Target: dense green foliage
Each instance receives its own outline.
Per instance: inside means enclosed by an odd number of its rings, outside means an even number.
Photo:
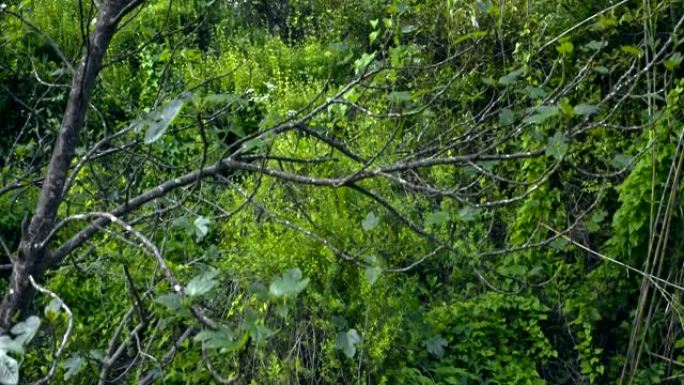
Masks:
[[[59,211],[60,218],[91,212],[107,212],[163,182],[208,165],[239,149],[254,168],[226,171],[169,193],[124,218],[153,242],[185,288],[185,297],[178,295],[164,278],[157,260],[130,234],[112,225],[71,254],[42,280],[73,311],[73,329],[52,383],[91,384],[119,342],[125,351],[108,368],[108,382],[133,383],[150,374],[171,385],[216,383],[216,373],[239,384],[537,384],[678,383],[684,374],[684,325],[680,315],[684,256],[684,211],[680,197],[684,127],[683,2],[679,0],[605,1],[333,0],[186,1],[150,0],[125,20],[109,48],[73,162],[74,168],[97,142],[119,130],[81,167]],[[95,2],[27,0],[0,10],[0,192],[0,237],[10,254],[20,243],[22,218],[31,216],[68,96],[71,74],[62,58],[75,62],[97,11]],[[21,351],[21,379],[37,380],[47,374],[70,318],[51,297],[38,292],[32,308],[42,321],[36,335]],[[377,171],[381,175],[332,186],[293,182],[259,168],[324,179]],[[82,229],[87,217],[65,223],[49,242],[57,247]],[[313,110],[306,129],[258,135]],[[196,320],[190,304],[200,305],[220,326],[212,330]],[[406,169],[392,169],[410,162],[470,156],[476,157]],[[341,101],[315,111],[316,106],[333,99]],[[366,74],[369,81],[343,88]]]

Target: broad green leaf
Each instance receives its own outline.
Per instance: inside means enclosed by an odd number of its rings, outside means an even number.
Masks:
[[[567,247],[568,243],[566,240],[561,237],[559,237],[555,239],[549,244],[552,248],[563,251]]]
[[[439,226],[446,223],[450,220],[450,214],[445,211],[434,211],[436,212],[429,213],[425,221],[425,225],[428,227],[435,226]]]
[[[551,156],[557,159],[561,159],[566,153],[568,149],[568,145],[566,137],[562,133],[558,132],[549,139],[548,144],[547,142],[546,155]]]
[[[14,385],[18,384],[19,380],[19,365],[17,361],[13,358],[7,355],[6,351],[0,350],[0,384],[7,385]]]
[[[499,84],[505,86],[509,86],[515,84],[520,76],[524,74],[524,70],[522,69],[518,69],[511,72],[510,73],[499,78],[498,83]]]
[[[380,218],[376,216],[374,212],[373,213],[372,211],[367,214],[366,218],[362,221],[362,226],[363,230],[368,231],[369,231],[375,228],[379,223]]]
[[[218,270],[209,270],[196,276],[189,281],[185,288],[185,294],[191,297],[203,295],[210,291],[218,282],[214,279],[218,273]]]
[[[458,213],[459,219],[464,222],[469,222],[475,220],[477,215],[480,213],[480,209],[473,207],[469,206],[465,206],[459,210]]]
[[[202,216],[198,216],[194,221],[193,223],[196,235],[198,240],[202,239],[207,235],[208,231],[208,226],[211,222],[209,219]]]
[[[448,346],[448,341],[443,338],[439,335],[438,335],[423,342],[423,344],[426,348],[428,352],[434,355],[439,358],[443,357],[444,352],[444,348]]]
[[[75,376],[83,369],[84,365],[84,361],[79,354],[75,354],[60,364],[60,366],[65,370],[63,378],[65,382],[67,381]]]
[[[515,120],[515,116],[513,112],[513,111],[508,108],[503,108],[499,113],[499,124],[505,126],[513,124]]]
[[[379,19],[375,18],[377,19],[370,20],[369,22],[371,26],[373,29],[377,28],[378,23],[379,21]]]
[[[7,335],[2,335],[0,338],[0,350],[2,351],[15,353],[21,355],[24,353],[23,345],[19,342],[13,339]]]
[[[625,154],[618,154],[612,159],[611,164],[614,167],[620,169],[626,168],[633,160],[634,159],[632,156]]]
[[[361,341],[361,337],[355,329],[350,329],[347,331],[342,331],[338,333],[336,340],[336,348],[342,350],[348,358],[353,358],[356,352],[356,345]]]
[[[203,343],[206,348],[211,349],[220,349],[225,348],[229,349],[235,345],[237,341],[236,335],[226,326],[222,326],[215,330],[204,330],[198,333],[193,339],[194,341]]]
[[[210,104],[230,105],[233,104],[244,104],[246,101],[240,97],[232,94],[211,94],[213,95],[208,95],[203,98],[203,102]]]
[[[25,320],[14,325],[11,330],[11,333],[15,335],[15,340],[20,343],[25,345],[34,337],[39,328],[41,323],[40,319],[36,316],[30,316]]]
[[[589,104],[582,103],[577,105],[573,108],[573,110],[574,114],[583,116],[592,115],[598,112],[599,111],[599,107],[598,106]]]
[[[180,98],[177,98],[162,108],[161,111],[157,111],[150,114],[147,118],[143,119],[141,123],[143,127],[147,125],[147,130],[145,134],[144,141],[145,144],[149,144],[153,143],[162,137],[168,128],[181,110],[185,103],[184,99]]]
[[[597,51],[607,46],[607,42],[603,41],[599,41],[593,40],[583,46],[591,50]]]
[[[380,33],[380,31],[376,31],[378,30],[371,32],[369,35],[369,43],[372,45],[375,41],[376,40]]]
[[[265,150],[267,146],[267,141],[260,137],[256,137],[258,138],[251,139],[243,143],[242,147],[241,148],[242,152],[246,153],[250,152],[255,149],[260,150]]]
[[[382,268],[375,266],[370,266],[365,268],[365,276],[367,280],[371,286],[377,281],[380,276],[382,272]]]
[[[293,297],[305,289],[309,282],[309,278],[302,278],[302,271],[298,268],[294,268],[287,271],[280,276],[274,278],[269,288],[269,292],[276,297]]]
[[[403,103],[408,102],[411,100],[411,93],[407,91],[394,91],[396,92],[391,92],[388,97],[389,101],[394,104],[399,104]]]
[[[170,293],[164,294],[158,296],[155,300],[155,302],[163,306],[171,312],[175,312],[183,308],[182,298],[179,294],[175,293]]]
[[[375,58],[376,54],[375,52],[371,53],[365,53],[360,57],[362,58],[357,59],[354,65],[357,74],[358,74],[364,71],[370,64]]]
[[[674,71],[678,69],[680,66],[684,58],[682,54],[680,52],[676,52],[670,56],[665,62],[664,64],[666,69],[670,71]]]
[[[524,91],[528,97],[529,96],[532,99],[539,99],[544,97],[548,94],[547,93],[543,88],[537,87],[527,86]]]
[[[546,105],[542,105],[535,108],[534,113],[523,120],[524,123],[537,124],[541,124],[547,120],[559,114],[560,111],[558,107],[554,105],[550,106]]]
[[[276,331],[274,331],[262,323],[261,322],[249,323],[246,328],[252,338],[255,342],[259,342],[264,340],[274,335]]]
[[[61,310],[62,303],[59,299],[55,298],[53,298],[44,309],[44,312],[46,316],[51,313],[57,313]]]
[[[405,34],[411,33],[416,31],[419,28],[415,25],[403,25],[401,28],[401,32]]]
[[[593,68],[594,71],[600,74],[605,75],[609,73],[609,69],[607,67],[603,66],[598,66]]]
[[[622,51],[637,58],[641,56],[642,52],[640,48],[632,45],[624,45],[620,47]]]
[[[569,41],[564,41],[557,46],[556,49],[559,54],[564,55],[573,53],[574,49],[574,45]]]

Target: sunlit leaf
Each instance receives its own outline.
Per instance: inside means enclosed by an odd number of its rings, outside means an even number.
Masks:
[[[380,218],[376,216],[374,212],[370,211],[362,222],[362,226],[363,230],[368,231],[374,229],[379,223]]]
[[[557,159],[561,159],[566,153],[568,149],[568,145],[566,137],[561,132],[557,132],[548,140],[546,151],[546,155],[551,156]]]
[[[185,288],[185,293],[190,297],[203,295],[210,291],[218,282],[214,279],[218,273],[218,270],[208,270],[196,276],[189,281]]]
[[[63,378],[65,382],[67,381],[75,376],[83,369],[84,365],[84,361],[80,355],[74,354],[59,365],[65,370]]]
[[[184,98],[178,98],[165,105],[160,111],[156,111],[150,114],[144,119],[140,123],[143,127],[147,127],[144,138],[144,143],[149,144],[153,143],[162,137],[168,128],[180,112],[185,103]]]
[[[15,340],[21,344],[25,344],[29,342],[34,337],[37,332],[39,328],[41,323],[40,319],[36,316],[30,316],[25,320],[18,323],[13,326],[10,332],[15,335]]]
[[[560,111],[558,107],[554,105],[548,106],[550,105],[542,105],[535,108],[534,113],[523,120],[524,123],[541,124],[547,120],[553,117],[558,115]]]
[[[269,292],[276,297],[288,297],[295,296],[306,288],[309,282],[309,278],[302,278],[302,271],[298,268],[294,268],[285,272],[280,276],[274,278],[269,287]]]
[[[439,226],[448,222],[450,218],[450,214],[445,211],[434,211],[436,212],[429,213],[425,221],[425,225],[429,227],[432,226]]]
[[[666,69],[670,71],[674,71],[678,69],[680,66],[684,58],[682,54],[680,52],[676,52],[670,56],[665,62],[664,64]]]
[[[477,216],[480,212],[480,209],[470,206],[463,206],[458,212],[458,216],[461,221],[465,222],[469,222],[475,220]]]
[[[156,297],[155,302],[163,306],[170,311],[174,312],[179,310],[183,308],[182,299],[180,295],[176,293],[169,293],[167,294],[163,294]]]
[[[347,331],[342,331],[338,333],[336,340],[336,348],[342,350],[348,358],[353,358],[356,352],[356,345],[361,341],[361,337],[355,329],[350,329]]]
[[[596,114],[599,110],[599,106],[588,104],[582,103],[577,105],[573,108],[573,110],[574,114],[584,116]]]
[[[498,81],[499,84],[505,86],[509,86],[515,84],[520,76],[524,74],[524,70],[522,69],[517,69],[504,76],[500,77]]]
[[[422,343],[426,348],[428,352],[440,358],[444,355],[444,348],[448,346],[448,341],[443,338],[439,335],[434,337],[427,340]]]
[[[370,285],[372,285],[377,281],[380,276],[383,270],[379,267],[374,266],[370,266],[365,268],[365,276]]]
[[[198,333],[193,339],[194,341],[203,343],[207,349],[218,349],[227,348],[229,349],[237,343],[237,337],[227,326],[222,326],[215,330],[204,330]]]
[[[504,126],[513,124],[515,120],[515,116],[512,110],[511,110],[507,108],[503,108],[499,113],[499,124]]]
[[[19,365],[17,361],[13,358],[7,355],[5,351],[0,350],[0,384],[7,385],[14,385],[18,384],[19,380]]]
[[[196,235],[198,240],[200,240],[206,236],[208,232],[208,226],[211,222],[209,219],[202,216],[198,216],[194,221],[193,223],[195,230]]]

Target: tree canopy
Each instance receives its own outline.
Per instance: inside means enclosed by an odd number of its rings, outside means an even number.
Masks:
[[[0,3],[0,289],[0,384],[36,383],[237,384],[638,384],[679,383],[684,376],[684,323],[680,314],[684,277],[684,207],[681,200],[684,153],[683,0],[499,0],[240,0],[25,0]]]

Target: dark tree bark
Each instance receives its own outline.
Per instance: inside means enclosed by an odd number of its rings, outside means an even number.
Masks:
[[[29,276],[33,276],[36,281],[40,279],[48,266],[49,252],[42,243],[54,226],[57,212],[62,201],[65,182],[90,102],[92,91],[101,68],[102,62],[120,20],[144,0],[108,0],[103,3],[94,29],[85,48],[79,65],[74,74],[68,102],[47,170],[37,205],[27,230],[22,236],[12,273],[8,290],[0,306],[0,331],[6,333],[16,318],[25,316],[33,298],[34,291],[29,281]]]

